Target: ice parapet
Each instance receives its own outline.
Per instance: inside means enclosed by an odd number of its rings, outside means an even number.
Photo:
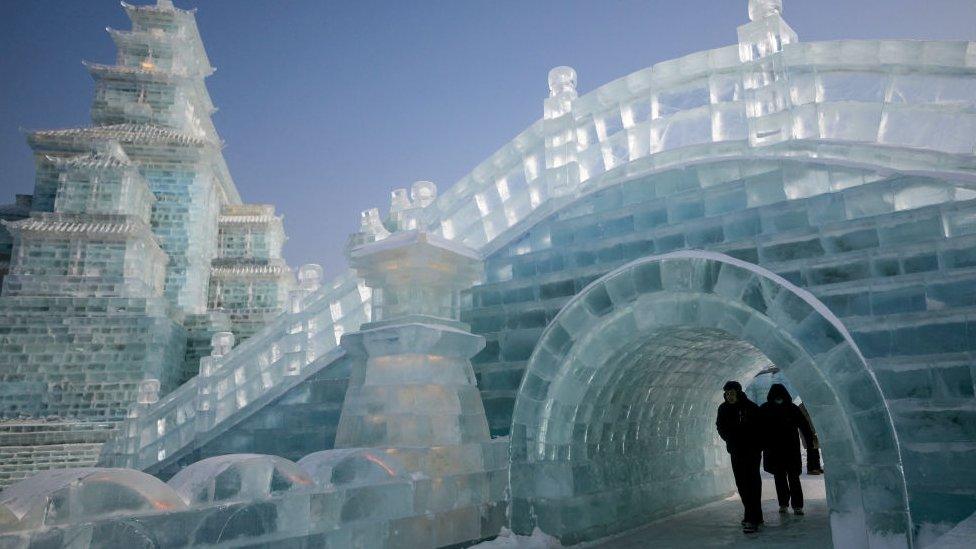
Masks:
[[[28,479],[5,489],[0,496],[0,505],[19,519],[18,528],[29,527],[35,528],[81,523],[120,514],[133,515],[176,511],[187,508],[184,502],[171,488],[155,477],[131,469],[87,468],[43,471]]]
[[[347,448],[320,451],[310,454],[298,461],[297,465],[322,486],[355,486],[409,480],[410,476],[405,466],[400,459],[379,449],[367,448]]]
[[[280,457],[251,454],[232,454],[204,459],[189,466],[178,473],[167,483],[190,505],[205,503],[254,500],[286,492],[298,490],[308,490],[314,487],[314,481],[296,464]]]

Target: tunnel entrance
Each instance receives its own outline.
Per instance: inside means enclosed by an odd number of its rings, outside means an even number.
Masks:
[[[831,534],[836,546],[911,547],[911,520],[897,442],[887,407],[875,380],[843,325],[812,295],[760,267],[712,252],[680,252],[631,262],[594,282],[571,300],[547,328],[532,355],[515,404],[512,429],[511,495],[513,528],[528,533],[535,525],[569,543],[605,537],[727,496],[735,491],[728,457],[714,427],[723,381],[738,378],[744,385],[760,371],[776,366],[801,394],[820,437],[825,467]]]

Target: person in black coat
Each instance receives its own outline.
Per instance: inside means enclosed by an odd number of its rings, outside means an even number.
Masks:
[[[799,477],[802,471],[799,432],[808,448],[813,447],[813,432],[809,422],[798,406],[792,402],[792,398],[785,386],[779,383],[771,385],[766,402],[760,406],[760,414],[762,421],[762,430],[765,436],[763,447],[763,466],[766,471],[774,475],[776,490],[781,513],[785,513],[791,505],[796,515],[803,515],[803,495]]]
[[[743,531],[747,533],[755,532],[763,521],[761,505],[761,486],[760,467],[762,451],[761,427],[759,413],[759,407],[746,396],[738,382],[730,381],[723,386],[724,402],[719,406],[716,423],[719,435],[725,442],[730,458],[736,485],[744,508]]]

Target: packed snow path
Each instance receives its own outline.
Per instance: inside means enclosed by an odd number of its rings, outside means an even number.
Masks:
[[[657,521],[617,537],[579,546],[587,548],[616,549],[641,549],[649,547],[675,548],[682,547],[780,547],[821,549],[832,547],[825,493],[824,476],[801,476],[805,499],[805,515],[779,515],[772,475],[763,474],[763,507],[765,527],[757,534],[747,536],[742,533],[740,524],[742,508],[737,495],[732,497]]]

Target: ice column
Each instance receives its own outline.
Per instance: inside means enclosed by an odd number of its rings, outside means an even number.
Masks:
[[[750,144],[754,146],[767,146],[792,138],[792,120],[790,110],[791,105],[785,65],[782,54],[785,46],[798,41],[797,35],[782,17],[782,0],[749,0],[750,23],[738,27],[739,51],[740,60],[745,64],[751,64],[752,68],[743,71],[743,87],[747,103],[747,113]]]
[[[577,74],[573,68],[566,66],[559,66],[550,70],[548,77],[550,95],[544,102],[543,128],[545,133],[545,163],[549,195],[554,197],[569,195],[577,188],[580,178],[577,157],[578,146],[573,111],[573,104],[578,95],[576,88]]]
[[[486,442],[490,439],[484,408],[469,359],[484,347],[484,338],[468,332],[468,326],[459,321],[459,293],[479,279],[481,270],[480,258],[468,248],[424,231],[398,232],[382,240],[360,245],[349,250],[350,263],[373,291],[372,322],[365,324],[359,332],[344,335],[340,342],[354,360],[335,443],[336,448],[367,447],[427,447]]]

